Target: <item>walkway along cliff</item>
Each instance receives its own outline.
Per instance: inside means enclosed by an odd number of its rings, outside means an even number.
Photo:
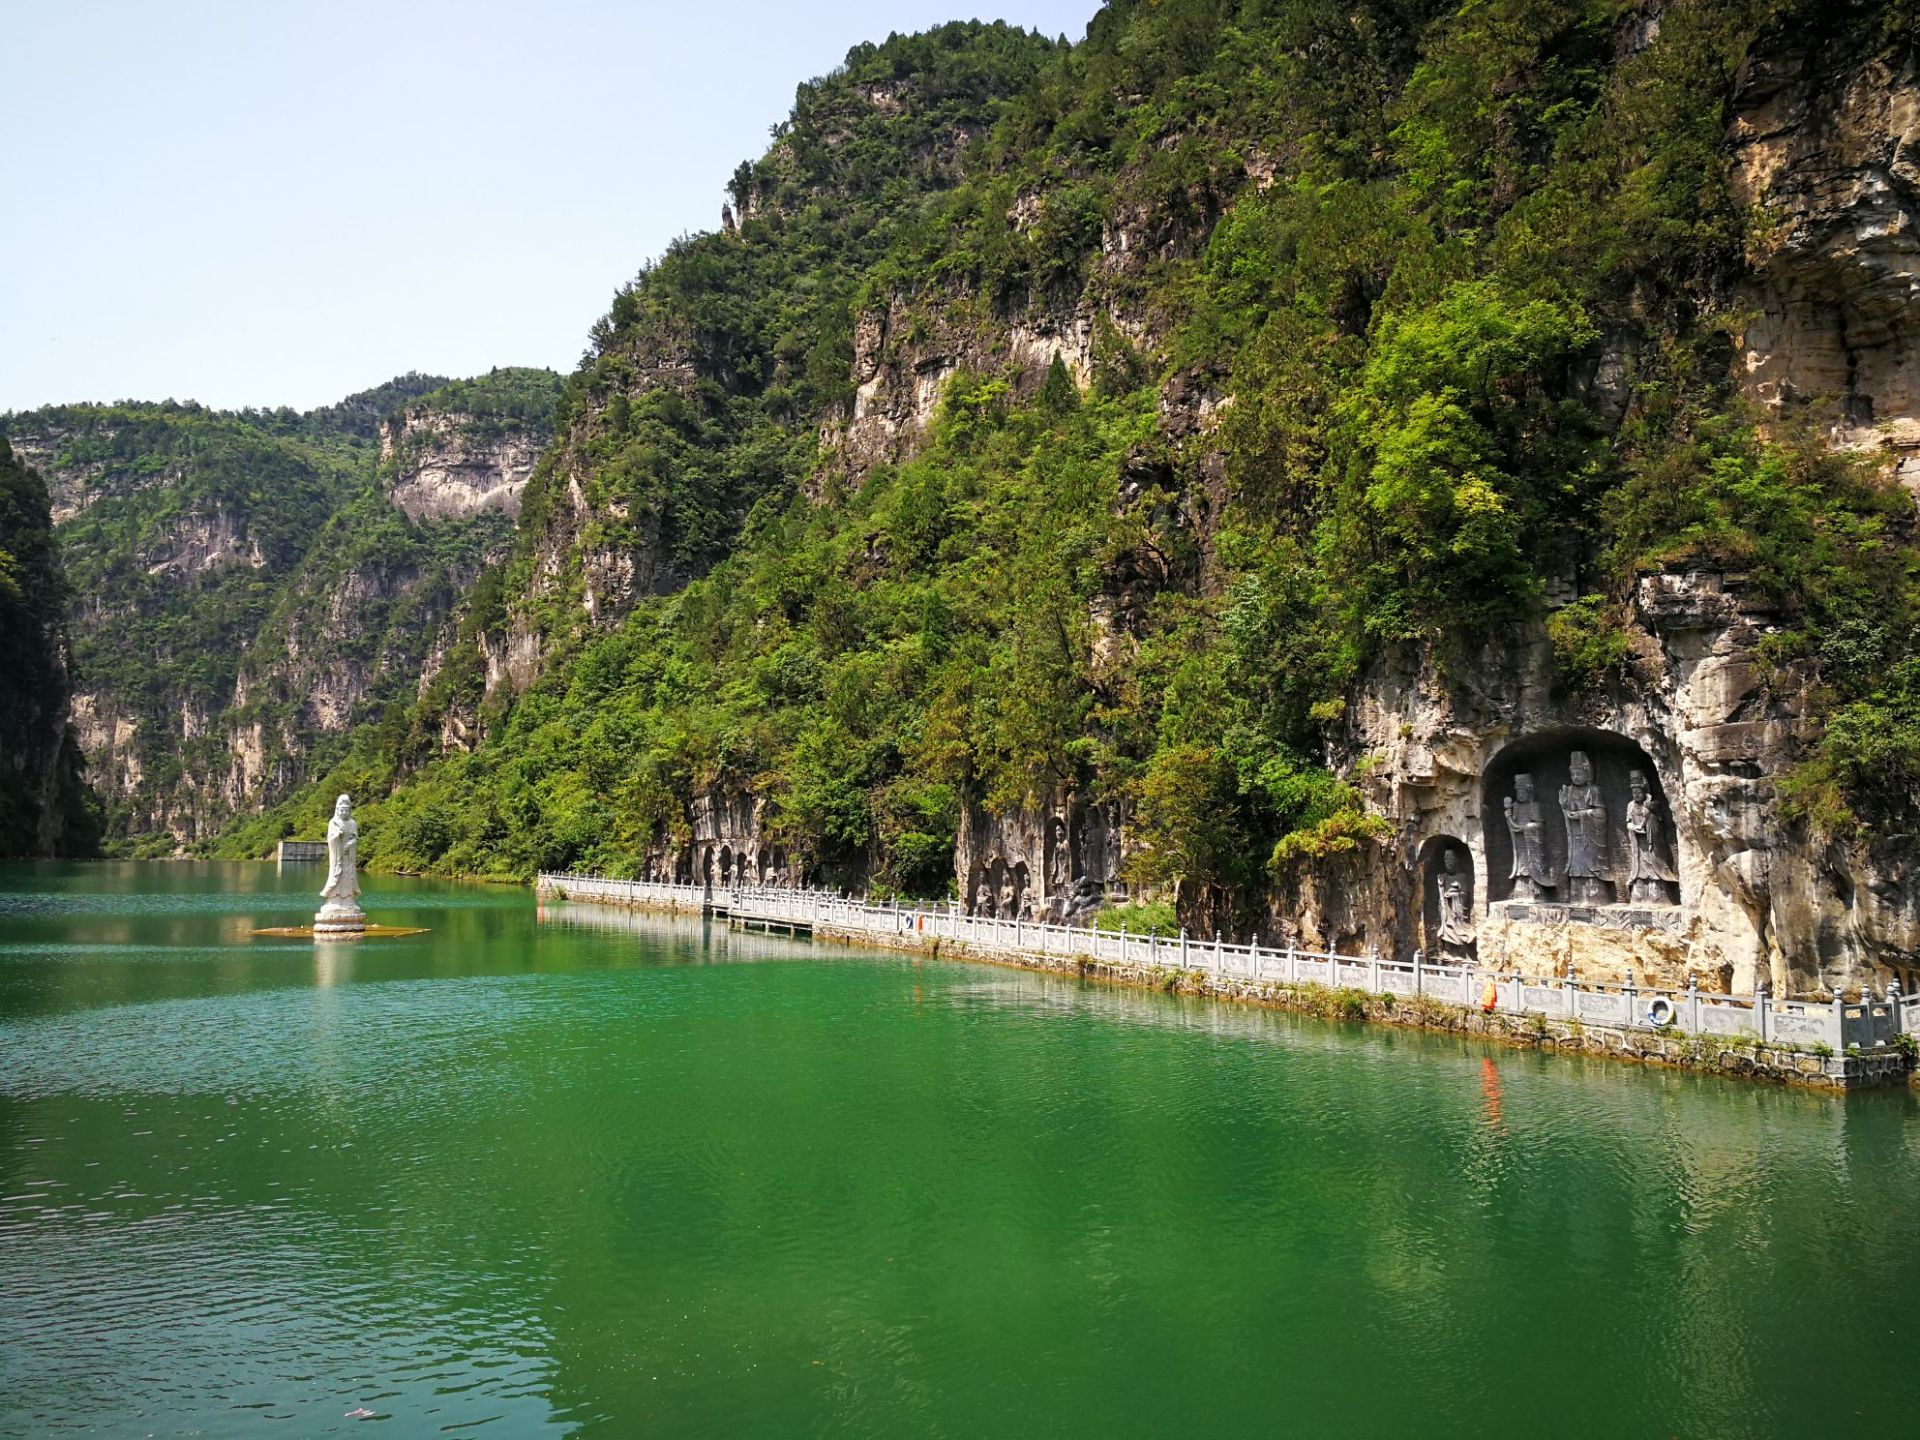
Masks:
[[[735,925],[781,929],[845,942],[1062,972],[1171,991],[1283,1006],[1327,1016],[1466,1033],[1505,1041],[1835,1090],[1903,1083],[1909,1075],[1920,1027],[1920,995],[1905,996],[1895,984],[1885,996],[1817,1002],[1668,990],[1482,970],[1471,964],[1427,964],[1418,952],[1409,961],[1242,944],[965,915],[957,906],[875,905],[809,889],[672,884],[545,873],[537,881],[541,897],[722,917]]]

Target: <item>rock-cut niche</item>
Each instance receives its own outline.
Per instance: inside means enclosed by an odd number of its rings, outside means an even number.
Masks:
[[[1586,907],[1670,907],[1680,902],[1672,817],[1656,767],[1641,747],[1626,737],[1607,731],[1568,729],[1525,736],[1504,748],[1483,773],[1482,806],[1487,897],[1491,904],[1509,900]]]
[[[1457,837],[1444,835],[1431,838],[1422,846],[1420,858],[1425,954],[1435,963],[1468,957],[1475,952],[1475,913],[1476,890],[1473,860],[1469,847]]]

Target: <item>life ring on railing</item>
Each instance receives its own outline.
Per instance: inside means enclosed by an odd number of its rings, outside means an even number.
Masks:
[[[1650,1023],[1656,1027],[1664,1027],[1673,1024],[1676,1012],[1672,1001],[1665,996],[1656,996],[1648,1003],[1647,1016]]]

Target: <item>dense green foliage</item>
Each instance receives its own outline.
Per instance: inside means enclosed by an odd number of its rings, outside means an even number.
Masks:
[[[409,401],[403,408],[412,414],[437,414],[458,418],[461,434],[485,441],[515,431],[550,436],[565,387],[564,380],[549,369],[506,366],[470,379],[449,381]]]
[[[943,891],[962,806],[1003,809],[1062,785],[1126,808],[1136,881],[1229,909],[1313,861],[1371,844],[1387,823],[1365,809],[1343,710],[1363,669],[1391,650],[1432,655],[1442,673],[1489,640],[1538,627],[1550,585],[1586,597],[1551,626],[1569,692],[1623,681],[1636,577],[1659,566],[1735,566],[1779,609],[1773,659],[1816,677],[1834,717],[1792,785],[1797,813],[1835,833],[1920,810],[1920,648],[1911,502],[1852,462],[1742,412],[1729,366],[1732,294],[1751,220],[1728,193],[1721,147],[1738,66],[1778,26],[1911,24],[1882,7],[1817,7],[1794,0],[1676,0],[1647,44],[1625,43],[1639,11],[1621,0],[1118,0],[1065,52],[994,27],[958,27],[853,53],[847,72],[807,87],[769,156],[735,176],[741,233],[684,240],[617,300],[569,394],[567,460],[586,480],[600,543],[669,553],[679,587],[599,634],[580,626],[564,588],[531,621],[553,643],[546,673],[472,754],[426,757],[418,715],[365,733],[330,784],[370,793],[369,850],[385,864],[516,874],[559,864],[633,870],[651,841],[683,833],[689,792],[719,782],[763,797],[774,838],[826,874],[865,870],[879,887]],[[1037,388],[977,369],[951,378],[923,452],[846,490],[814,445],[818,418],[847,399],[854,317],[886,309],[909,328],[992,332],[1079,308],[1095,317],[1091,383],[1083,393],[1059,363]],[[967,157],[964,183],[914,169],[949,106],[1013,94]],[[503,593],[523,594],[561,470],[550,461]],[[244,832],[246,846],[318,818],[316,795]],[[1198,396],[1219,420],[1211,434],[1163,418]],[[873,86],[929,104],[874,104]]]
[[[932,197],[961,178],[955,139],[987,128],[1004,98],[1029,83],[1056,51],[1053,43],[1003,24],[954,23],[925,34],[856,47],[834,75],[800,86],[793,111],[766,156],[737,170],[730,188],[741,217],[737,233],[685,236],[616,296],[609,314],[593,328],[590,357],[570,383],[570,411],[594,422],[575,427],[573,459],[587,477],[587,500],[601,518],[592,543],[657,551],[676,582],[695,576],[725,555],[751,505],[765,494],[785,495],[811,471],[817,416],[850,393],[853,307],[864,274]],[[535,540],[553,516],[559,472],[552,467],[536,478],[526,497],[526,544],[510,590],[524,591]],[[543,630],[564,630],[569,608],[560,603],[540,616]]]

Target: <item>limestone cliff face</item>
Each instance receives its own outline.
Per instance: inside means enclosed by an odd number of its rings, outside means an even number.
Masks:
[[[535,429],[500,427],[470,413],[437,411],[418,402],[381,426],[380,460],[386,491],[395,506],[414,523],[468,518],[489,510],[517,516],[521,494],[531,477],[547,436]]]
[[[723,232],[683,238],[617,295],[570,394],[568,421],[528,487],[508,621],[487,641],[489,671],[517,691],[533,681],[550,653],[580,632],[610,629],[644,598],[675,592],[723,558],[757,501],[784,493],[815,470],[805,442],[816,429],[830,448],[848,424],[864,427],[849,447],[862,458],[899,452],[932,406],[939,379],[971,350],[938,357],[915,344],[882,357],[875,316],[849,317],[864,268],[878,262],[929,198],[960,183],[966,150],[1055,52],[1055,42],[996,23],[958,22],[925,34],[856,47],[834,73],[802,85],[768,152],[736,171]],[[855,385],[866,398],[844,406],[825,401],[845,388],[842,343],[849,323],[859,326]],[[886,391],[903,365],[906,401]]]
[[[823,474],[841,473],[855,485],[875,465],[896,462],[912,455],[924,440],[946,381],[959,371],[1009,376],[1017,397],[1027,398],[1037,391],[1057,357],[1082,389],[1091,382],[1096,314],[1125,331],[1139,328],[1128,315],[1097,310],[1088,299],[1056,311],[1043,308],[1014,317],[983,316],[962,297],[926,291],[892,295],[887,306],[860,314],[854,328],[853,397],[824,418],[818,438],[831,460]]]
[[[339,754],[350,732],[396,705],[410,705],[428,688],[456,643],[466,597],[483,571],[508,557],[521,495],[551,434],[550,417],[558,380],[547,372],[497,372],[484,381],[460,382],[412,401],[381,423],[375,495],[362,498],[343,510],[287,585],[239,671],[233,691],[228,760],[220,779],[219,806],[231,815],[270,806],[316,773],[315,767]],[[440,715],[443,747],[464,747],[474,719],[456,706]],[[502,377],[534,394],[535,403],[502,404]]]
[[[62,416],[49,415],[43,417],[17,417],[8,429],[15,456],[46,478],[53,524],[66,524],[100,499],[128,495],[144,489],[162,488],[178,483],[184,470],[180,463],[164,464],[146,473],[133,473],[114,463],[109,454],[78,458],[74,453],[75,443],[84,437],[101,441],[110,450],[123,442],[126,426],[77,423]]]
[[[652,326],[643,340],[636,338],[617,387],[589,398],[574,409],[570,422],[539,465],[519,542],[526,569],[526,594],[517,597],[504,632],[488,637],[488,692],[504,684],[521,691],[538,675],[548,642],[546,609],[576,614],[592,627],[607,627],[619,622],[641,596],[669,593],[691,579],[691,568],[673,555],[662,509],[639,502],[602,472],[610,438],[624,430],[635,404],[670,396],[679,407],[693,405],[697,379],[695,354],[687,339],[669,326]]]
[[[1316,948],[1446,957],[1436,926],[1438,878],[1448,851],[1460,857],[1478,921],[1477,954],[1482,962],[1531,974],[1553,974],[1743,991],[1763,983],[1780,995],[1851,986],[1910,960],[1920,941],[1920,899],[1908,882],[1915,856],[1894,850],[1817,844],[1779,818],[1777,782],[1809,736],[1807,674],[1767,669],[1757,651],[1775,619],[1735,575],[1694,572],[1648,576],[1633,606],[1637,648],[1626,675],[1588,695],[1561,694],[1545,629],[1524,628],[1475,657],[1464,676],[1443,681],[1429,656],[1400,654],[1376,667],[1356,696],[1343,742],[1350,757],[1372,756],[1363,781],[1371,803],[1395,825],[1390,842],[1318,868],[1274,897],[1264,931]],[[1586,904],[1571,892],[1560,793],[1573,751],[1588,754],[1605,799],[1604,901]],[[1546,829],[1552,891],[1532,900],[1513,899],[1515,856],[1506,810],[1519,774],[1533,776]],[[1674,881],[1641,901],[1629,894],[1628,776],[1645,777]]]
[[[1911,44],[1863,52],[1859,41],[1830,36],[1809,45],[1806,34],[1753,55],[1742,75],[1729,142],[1734,193],[1755,217],[1742,300],[1754,317],[1742,336],[1742,380],[1753,397],[1772,407],[1823,401],[1836,438],[1844,444],[1890,447],[1910,484],[1920,478],[1920,355],[1920,76]]]

